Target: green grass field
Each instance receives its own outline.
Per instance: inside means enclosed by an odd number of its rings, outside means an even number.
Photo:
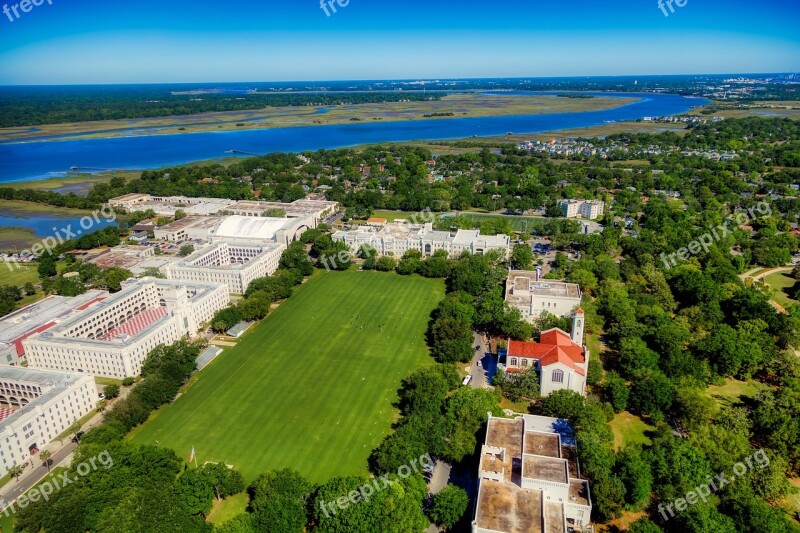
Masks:
[[[623,411],[615,416],[615,417],[609,424],[613,432],[615,449],[620,450],[630,445],[651,445],[651,440],[647,437],[646,432],[656,428],[647,424],[640,418],[626,411]]]
[[[337,475],[366,474],[368,455],[390,431],[397,414],[393,406],[402,379],[421,366],[432,364],[424,337],[430,314],[444,295],[443,281],[353,270],[341,273],[317,273],[269,317],[246,334],[235,348],[226,349],[173,404],[164,407],[129,436],[137,443],[157,443],[173,449],[186,459],[194,446],[200,465],[205,461],[224,462],[237,468],[248,482],[264,471],[291,466],[316,483]]]
[[[789,307],[800,302],[790,298],[785,291],[787,289],[793,287],[795,281],[788,272],[778,272],[767,276],[766,276],[763,281],[774,289],[773,299],[778,303],[785,308]]]
[[[470,213],[465,212],[461,214],[472,221],[479,223],[483,221],[500,218],[509,221],[513,229],[520,232],[529,231],[544,224],[551,219],[540,217],[505,215],[484,214]]]

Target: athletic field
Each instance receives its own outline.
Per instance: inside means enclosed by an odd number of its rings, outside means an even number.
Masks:
[[[172,448],[187,460],[193,446],[199,462],[224,462],[238,469],[248,482],[266,470],[292,467],[317,483],[333,476],[366,473],[369,454],[390,431],[397,412],[392,406],[402,379],[415,369],[433,362],[423,339],[430,314],[444,295],[443,281],[401,276],[391,273],[349,271],[316,274],[264,321],[247,332],[236,347],[226,349],[175,402],[159,410],[147,423],[133,431],[130,438],[139,443],[155,443]]]

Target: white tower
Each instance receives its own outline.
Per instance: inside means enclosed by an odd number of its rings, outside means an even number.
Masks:
[[[573,316],[572,330],[571,335],[571,340],[580,346],[584,346],[583,345],[585,322],[585,314],[582,309],[578,308],[575,312]]]

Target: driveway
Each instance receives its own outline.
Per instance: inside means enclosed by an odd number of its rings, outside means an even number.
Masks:
[[[476,349],[470,367],[470,374],[472,377],[470,384],[473,388],[488,388],[495,373],[497,368],[497,357],[489,352],[489,347],[483,340],[481,334],[473,333],[473,347],[481,346],[481,349]],[[480,361],[480,366],[477,365]]]

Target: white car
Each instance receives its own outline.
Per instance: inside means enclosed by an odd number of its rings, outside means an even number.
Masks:
[[[472,378],[472,375],[467,375],[462,382],[462,385],[466,386],[467,385],[471,382]]]

